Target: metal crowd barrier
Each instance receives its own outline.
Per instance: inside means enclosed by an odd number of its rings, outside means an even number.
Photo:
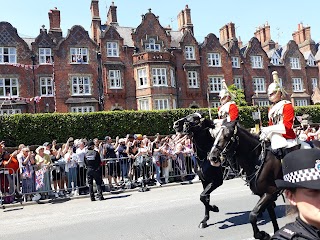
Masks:
[[[75,168],[67,168],[63,162],[57,163],[40,168],[36,165],[30,166],[25,166],[15,172],[11,169],[4,168],[0,169],[0,198],[1,204],[11,203],[14,199],[15,195],[21,195],[24,201],[36,201],[47,198],[68,197],[81,194],[88,194],[88,189],[86,175],[86,167],[77,165]],[[195,175],[196,161],[193,155],[168,156],[166,155],[152,156],[144,155],[135,158],[125,157],[102,159],[101,170],[104,191],[114,191],[118,189],[124,190],[134,188],[145,184],[150,185],[159,184],[163,184],[180,181],[191,181]],[[226,171],[231,170],[226,167]]]

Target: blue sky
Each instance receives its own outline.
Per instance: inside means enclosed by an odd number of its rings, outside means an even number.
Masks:
[[[248,42],[254,35],[257,26],[267,23],[271,26],[271,36],[273,40],[283,45],[292,39],[292,33],[297,30],[297,25],[302,22],[306,26],[311,26],[311,37],[315,42],[319,42],[320,38],[320,23],[318,18],[320,6],[320,1],[316,0],[270,0],[262,2],[261,1],[247,0],[238,1],[232,0],[227,1],[205,0],[114,0],[115,5],[117,6],[118,20],[119,25],[123,26],[136,27],[141,23],[141,14],[145,14],[150,7],[153,13],[159,16],[159,20],[162,26],[172,25],[173,30],[177,30],[177,16],[187,3],[191,11],[192,21],[194,25],[195,37],[201,43],[209,33],[213,33],[219,38],[219,29],[224,25],[230,22],[234,22],[236,27],[236,33],[244,43]],[[34,0],[30,1],[22,0],[0,0],[1,10],[0,21],[5,21],[9,22],[16,28],[21,37],[37,37],[42,24],[49,28],[48,11],[56,6],[61,12],[61,26],[64,37],[70,28],[75,25],[81,25],[88,31],[90,31],[91,16],[90,13],[90,6],[91,0]],[[103,23],[106,21],[106,14],[112,0],[100,0],[100,16]]]

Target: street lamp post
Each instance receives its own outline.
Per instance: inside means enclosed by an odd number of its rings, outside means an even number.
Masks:
[[[32,63],[32,67],[33,81],[33,91],[34,107],[34,113],[36,113],[36,102],[35,98],[36,94],[36,87],[35,72],[35,68],[34,70],[36,56],[33,53],[31,56]]]
[[[103,111],[104,109],[104,99],[103,90],[102,73],[102,67],[101,52],[97,52],[98,68],[98,83],[99,99],[99,111]]]

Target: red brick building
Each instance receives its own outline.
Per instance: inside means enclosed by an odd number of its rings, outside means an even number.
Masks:
[[[313,89],[319,85],[319,63],[320,55],[317,44],[312,40],[310,28],[299,24],[297,31],[293,33],[293,39],[284,46],[279,46],[271,38],[269,24],[259,27],[250,41],[245,46],[236,35],[234,23],[228,23],[220,29],[220,38],[210,32],[200,44],[194,36],[191,14],[191,10],[187,5],[178,15],[178,30],[173,30],[160,24],[159,18],[150,9],[142,18],[139,26],[124,27],[118,23],[116,6],[112,3],[107,14],[107,21],[103,24],[100,17],[98,0],[92,0],[90,8],[92,16],[90,34],[82,26],[76,25],[72,27],[64,38],[60,26],[60,10],[54,9],[49,11],[49,30],[42,28],[36,39],[22,39],[15,28],[8,22],[0,22],[0,114],[7,114],[23,112],[85,112],[120,109],[137,110],[168,109],[191,107],[208,107],[207,95],[209,92],[209,105],[216,108],[219,104],[218,94],[221,88],[221,82],[224,78],[228,85],[234,84],[244,90],[248,104],[268,105],[267,88],[270,82],[272,71],[278,71],[281,82],[288,92],[287,97],[297,106],[312,104]]]

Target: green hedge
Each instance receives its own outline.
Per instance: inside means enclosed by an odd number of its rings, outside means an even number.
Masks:
[[[65,142],[67,138],[71,136],[75,138],[97,138],[102,139],[107,135],[113,137],[120,136],[124,136],[128,133],[139,133],[149,135],[153,135],[157,133],[164,135],[173,133],[172,125],[174,121],[191,113],[196,111],[200,111],[208,116],[208,109],[178,109],[166,111],[124,111],[98,112],[83,114],[76,114],[72,113],[64,114],[60,113],[50,114],[19,114],[0,117],[1,128],[0,131],[0,140],[6,141],[6,146],[16,146],[22,143],[30,145],[38,145],[56,138],[58,142]],[[244,127],[249,128],[254,126],[254,122],[252,118],[252,112],[257,111],[257,107],[240,107],[240,122]],[[320,106],[309,106],[307,107],[296,107],[296,115],[309,114],[312,116],[313,122],[320,122]],[[267,121],[267,108],[260,108],[263,124],[266,125]],[[217,115],[217,109],[211,109],[212,116],[214,119]]]

